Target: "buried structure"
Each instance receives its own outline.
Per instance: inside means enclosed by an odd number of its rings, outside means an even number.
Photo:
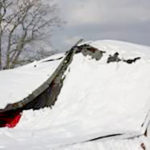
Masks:
[[[23,119],[22,121],[21,114],[23,117],[25,110],[36,110],[47,107],[50,107],[49,112],[49,117],[40,129],[45,127],[47,130],[47,134],[51,136],[47,140],[52,148],[53,147],[63,145],[69,145],[77,143],[83,143],[89,141],[96,141],[103,138],[114,137],[118,137],[124,139],[130,139],[149,135],[148,130],[150,118],[149,112],[150,108],[150,93],[149,95],[150,87],[150,56],[149,47],[141,46],[133,44],[115,41],[105,41],[87,42],[73,46],[72,49],[63,54],[58,54],[37,62],[32,63],[15,69],[2,71],[0,73],[0,80],[1,84],[0,89],[2,93],[0,96],[0,127],[12,127],[16,126],[15,130],[19,130],[24,127],[27,133],[31,122],[38,124],[33,118],[27,125]],[[145,149],[145,143],[141,143],[141,148]]]
[[[52,107],[55,103],[62,87],[63,85],[63,81],[65,77],[64,73],[68,68],[69,65],[72,61],[74,55],[78,53],[82,53],[85,56],[89,55],[90,56],[97,61],[100,60],[104,52],[105,51],[100,51],[97,49],[91,46],[86,44],[79,46],[77,46],[80,41],[68,51],[63,55],[65,56],[61,56],[55,59],[49,58],[51,59],[46,59],[39,63],[46,63],[58,61],[60,62],[54,71],[44,83],[43,83],[38,87],[32,91],[29,95],[21,100],[13,103],[8,103],[5,108],[0,110],[0,126],[3,127],[7,126],[10,127],[14,127],[19,120],[21,116],[21,114],[20,114],[23,110],[27,110],[31,109],[35,110],[40,109],[46,107]],[[33,67],[34,68],[38,67],[37,64],[34,64]]]

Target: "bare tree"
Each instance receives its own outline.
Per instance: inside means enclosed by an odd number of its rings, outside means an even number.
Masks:
[[[43,4],[41,0],[0,0],[0,70],[5,69],[11,68],[15,67],[16,64],[22,61],[26,60],[20,56],[29,49],[27,47],[35,41],[40,40],[42,40],[50,35],[51,31],[51,29],[55,26],[60,25],[61,22],[56,12],[57,8],[55,3],[51,2],[51,5],[45,4]]]

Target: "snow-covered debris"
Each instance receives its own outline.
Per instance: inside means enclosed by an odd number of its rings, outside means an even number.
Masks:
[[[29,110],[23,112],[23,115],[17,127],[12,130],[8,129],[0,129],[0,139],[1,137],[0,146],[7,148],[18,148],[25,146],[25,148],[32,146],[31,149],[42,149],[42,145],[46,149],[70,149],[90,149],[95,150],[99,148],[104,149],[104,144],[107,149],[119,149],[115,144],[119,141],[121,149],[129,149],[133,147],[133,149],[142,149],[142,143],[148,147],[147,138],[143,137],[150,120],[149,109],[150,111],[150,77],[150,47],[142,46],[134,44],[116,41],[111,41],[105,40],[103,41],[87,42],[83,44],[92,46],[102,52],[102,57],[96,60],[92,58],[93,56],[78,52],[79,53],[74,54],[72,62],[68,67],[64,75],[63,85],[56,102],[52,109],[49,108],[36,111]],[[26,81],[25,78],[20,79],[19,83],[30,82],[21,86],[19,93],[18,94],[19,86],[14,89],[14,95],[17,100],[19,100],[28,94],[23,91],[23,86],[26,90],[30,85],[34,87],[33,90],[41,84],[46,79],[47,74],[51,74],[58,66],[62,59],[55,61],[45,61],[45,63],[39,63],[33,64],[14,70],[14,72],[18,70],[24,75],[29,74],[29,75]],[[5,103],[1,102],[3,106],[8,102],[12,102],[11,95],[7,96],[9,82],[4,85],[4,90],[1,86],[5,99]],[[0,72],[0,77],[6,78],[11,76],[10,71]],[[13,82],[15,87],[19,79],[15,73],[14,75]],[[112,61],[108,63],[109,56],[115,56],[117,61]],[[36,78],[36,73],[40,73],[43,75],[37,77],[37,84],[33,82]],[[114,147],[109,147],[107,143],[114,143]],[[109,141],[101,140],[105,137],[106,138],[111,137]],[[33,67],[38,64],[42,64],[40,68]],[[128,63],[128,60],[133,60],[136,59],[133,63]],[[123,145],[129,143],[131,147],[123,146]],[[35,75],[35,79],[29,77],[31,75]],[[13,143],[14,139],[20,142],[18,143]],[[50,72],[46,70],[50,67]],[[31,88],[29,92],[33,92]],[[46,72],[45,76],[42,74]],[[37,68],[35,73],[34,71]]]
[[[64,54],[58,54],[49,57],[40,61],[36,61],[30,64],[26,65],[22,67],[19,67],[15,69],[0,71],[0,84],[1,82],[0,91],[1,91],[0,98],[0,108],[4,108],[7,104],[12,103],[14,103],[20,101],[25,98],[29,95],[36,89],[42,85],[52,74],[55,71],[62,60],[64,56]],[[55,60],[56,61],[51,61],[51,60]]]

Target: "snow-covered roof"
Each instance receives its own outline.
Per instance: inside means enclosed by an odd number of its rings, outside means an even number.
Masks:
[[[48,148],[50,148],[68,145],[85,142],[94,139],[111,135],[121,135],[123,138],[143,135],[146,129],[150,119],[149,111],[150,109],[150,77],[150,47],[142,46],[124,42],[104,40],[106,41],[85,42],[100,50],[105,51],[101,60],[97,61],[89,56],[85,57],[80,53],[75,54],[71,63],[65,73],[65,78],[62,89],[54,106],[52,109],[45,109],[38,111],[25,111],[18,126],[11,132],[6,129],[1,132],[0,137],[6,134],[4,132],[9,133],[9,137],[13,137],[15,139],[21,139],[21,145],[25,145],[23,143],[37,147],[43,144],[43,145],[47,144]],[[23,87],[28,90],[28,87],[33,87],[33,90],[49,77],[59,64],[61,60],[51,62],[37,62],[36,65],[40,67],[34,67],[34,63],[30,65],[10,71],[5,71],[0,73],[0,79],[4,86],[0,88],[4,92],[0,97],[1,100],[3,97],[8,100],[11,95],[7,96],[8,91],[9,83],[13,83],[11,91],[15,93],[13,96],[18,100],[29,94],[29,91],[24,92]],[[134,63],[130,64],[122,61],[118,62],[107,63],[108,56],[113,54],[118,51],[120,59],[131,59],[136,57],[140,57],[140,59]],[[1,102],[3,106],[7,104],[2,102]],[[24,78],[19,78],[21,74]],[[38,80],[35,84],[33,80]],[[7,143],[4,139],[3,144]],[[28,74],[28,78],[24,77]],[[20,84],[22,88],[19,89]],[[17,85],[18,83],[18,87],[14,87]]]
[[[8,103],[14,103],[22,100],[27,97],[35,90],[41,86],[44,82],[48,80],[53,73],[57,68],[62,60],[64,56],[63,52],[62,54],[58,54],[54,55],[42,60],[33,62],[33,63],[26,65],[22,67],[19,67],[15,69],[0,71],[0,84],[1,82],[0,89],[1,92],[0,97],[0,108],[4,108]]]
[[[94,47],[107,52],[107,54],[114,54],[115,52],[119,52],[120,55],[125,58],[132,58],[140,56],[145,60],[149,60],[150,58],[150,47],[148,46],[141,45],[127,42],[114,40],[101,40],[97,41],[88,41],[80,44],[88,44]]]

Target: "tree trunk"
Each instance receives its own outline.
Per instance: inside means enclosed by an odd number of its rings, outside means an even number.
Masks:
[[[2,70],[2,31],[0,26],[0,70]]]

